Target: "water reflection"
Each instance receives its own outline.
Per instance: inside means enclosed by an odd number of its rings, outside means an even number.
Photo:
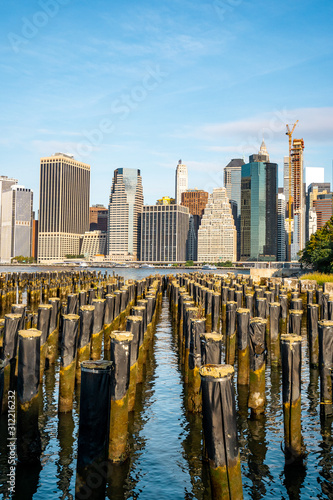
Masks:
[[[249,418],[248,421],[248,444],[249,454],[248,458],[249,474],[252,483],[251,496],[254,500],[258,500],[266,497],[266,480],[272,480],[269,466],[265,462],[266,455],[268,448],[268,443],[266,437],[266,415],[258,415],[255,419]]]

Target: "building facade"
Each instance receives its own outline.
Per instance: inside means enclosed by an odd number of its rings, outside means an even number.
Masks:
[[[108,209],[104,207],[104,206],[100,204],[96,204],[89,208],[89,223],[90,231],[102,231],[106,232],[107,230]]]
[[[330,193],[330,183],[320,182],[312,182],[308,187],[306,197],[306,241],[308,241],[311,235],[315,233],[317,229],[317,215],[315,206],[315,202],[319,195],[326,195]]]
[[[127,168],[118,168],[114,172],[108,208],[107,252],[111,259],[122,260],[137,260],[139,253],[140,233],[139,218],[143,205],[143,193],[142,180],[140,170]]]
[[[25,187],[14,184],[7,190],[2,193],[2,206],[1,229],[2,238],[1,239],[1,260],[4,262],[10,262],[12,258],[16,256],[31,257],[32,253],[32,237],[33,215],[33,192]]]
[[[175,179],[175,203],[177,204],[181,204],[181,197],[182,193],[188,189],[188,173],[187,166],[183,164],[182,165],[182,160],[179,160],[176,170]]]
[[[304,170],[303,159],[304,143],[303,139],[293,139],[293,143],[291,153],[291,157],[293,181],[293,213],[295,221],[293,240],[294,244],[294,250],[291,256],[291,260],[298,260],[298,252],[304,248],[306,239],[306,224],[305,226],[306,216],[305,190],[304,179]]]
[[[8,176],[0,176],[0,224],[2,227],[2,217],[3,197],[3,193],[11,189],[12,186],[18,183],[18,180],[11,178],[6,177]],[[0,234],[0,261],[3,261],[2,240],[2,234],[5,234],[1,229]],[[6,242],[4,242],[4,246],[6,247]],[[4,238],[8,238],[8,233],[6,237]]]
[[[196,189],[191,189],[182,193],[181,198],[181,205],[187,207],[189,210],[190,215],[189,226],[189,230],[187,238],[186,249],[186,260],[190,260],[197,261],[198,230],[199,229],[203,213],[208,201],[208,197],[209,195],[207,191]]]
[[[141,215],[141,245],[140,260],[147,262],[182,262],[186,260],[186,241],[189,228],[189,208],[174,204],[169,205],[152,205],[144,206]]]
[[[318,194],[317,199],[313,203],[314,208],[316,213],[317,221],[317,229],[320,229],[329,221],[333,214],[332,209],[332,199],[333,193],[327,193],[325,194]]]
[[[208,202],[204,211],[198,233],[198,262],[215,262],[236,261],[237,255],[236,247],[237,243],[237,233],[231,208],[226,192],[226,188],[215,188],[212,194],[209,195]]]
[[[107,237],[106,233],[98,230],[94,231],[88,231],[82,236],[81,243],[81,249],[80,253],[87,257],[91,258],[97,256],[106,255],[106,241]]]
[[[241,259],[240,258],[240,226],[241,192],[241,169],[245,162],[241,159],[232,159],[229,163],[224,169],[224,186],[226,189],[228,197],[232,206],[232,210],[234,217],[237,233],[237,260]]]
[[[250,156],[249,163],[242,166],[241,205],[241,260],[256,260],[260,258],[266,260],[276,260],[277,256],[277,205],[278,183],[278,165],[275,163],[270,163],[266,147],[263,141],[258,154]]]
[[[285,219],[285,197],[283,191],[279,189],[278,196],[278,204],[277,208],[278,212],[277,218],[278,234],[277,261],[286,261],[286,242]]]
[[[90,185],[90,166],[75,160],[73,156],[61,153],[57,153],[50,157],[41,158],[40,173],[39,227],[38,246],[38,261],[42,262],[63,260],[67,254],[76,255],[80,253],[80,236],[89,229],[89,207]]]

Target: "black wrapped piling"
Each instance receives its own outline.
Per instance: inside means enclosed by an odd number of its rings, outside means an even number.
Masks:
[[[253,318],[250,322],[249,332],[250,354],[250,368],[249,391],[249,396],[248,405],[251,410],[251,415],[254,417],[265,412],[265,379],[266,357],[266,349],[265,340],[266,324],[267,320],[260,318]]]
[[[252,293],[246,293],[245,297],[245,301],[246,309],[248,309],[250,312],[250,317],[251,319],[254,315],[254,294]]]
[[[38,308],[37,325],[37,330],[41,331],[42,333],[40,341],[40,351],[41,349],[40,358],[40,382],[42,383],[45,366],[46,359],[48,348],[48,344],[47,342],[49,334],[49,330],[51,314],[52,306],[51,304],[40,304]]]
[[[119,331],[114,331],[111,335],[111,360],[114,364],[111,379],[111,400],[109,445],[108,458],[113,462],[123,462],[126,458],[128,454],[128,446],[127,442],[128,430],[128,408],[129,390],[130,368],[130,357],[131,343],[133,339],[133,335],[129,332]]]
[[[21,316],[21,320],[18,327],[20,329],[18,330],[23,330],[25,327],[24,322],[25,324],[25,319],[26,305],[24,304],[12,304],[11,309],[11,313],[14,314],[20,314]]]
[[[201,366],[201,352],[200,335],[205,333],[206,325],[205,319],[192,319],[190,321],[190,344],[189,357],[188,388],[188,410],[191,412],[201,412],[202,402],[200,390],[201,382],[199,370]]]
[[[332,388],[330,371],[333,365],[333,321],[325,320],[321,320],[318,325],[319,329],[319,358],[320,380],[320,413],[323,418],[329,417],[333,415],[332,410]]]
[[[317,368],[319,364],[319,343],[318,332],[319,310],[320,308],[318,304],[309,303],[307,307],[307,322],[308,334],[309,348],[310,366],[313,368]]]
[[[79,323],[80,316],[76,315],[63,315],[63,328],[61,346],[61,357],[59,381],[59,400],[58,411],[66,413],[67,412],[72,411],[73,403],[73,399],[75,384],[76,365],[77,343]]]
[[[232,380],[234,369],[229,365],[204,365],[200,370],[202,385],[202,401],[203,427],[206,452],[209,464],[212,493],[212,499],[239,500],[243,499],[240,458],[237,435],[235,398]]]
[[[93,299],[91,305],[95,306],[94,307],[93,318],[93,328],[91,336],[91,359],[96,360],[100,359],[102,351],[102,347],[104,332],[104,319],[105,303],[105,299]]]
[[[234,365],[235,361],[236,345],[236,317],[237,303],[234,301],[228,301],[226,305],[226,364]]]
[[[267,316],[267,299],[264,297],[258,297],[256,300],[256,316],[265,319]]]
[[[8,406],[8,393],[11,383],[11,379],[13,379],[15,372],[17,356],[18,334],[18,330],[21,319],[21,314],[5,314],[5,320],[3,334],[2,362],[4,362],[3,375],[4,379],[3,386],[2,413],[6,413]]]
[[[301,460],[303,453],[301,429],[301,348],[302,336],[283,334],[281,338],[282,383],[282,394],[284,417],[285,451],[286,464],[297,462]]]
[[[38,396],[40,380],[40,345],[42,332],[34,329],[19,331],[18,340],[18,367],[17,390],[17,399],[18,403],[17,410],[17,453],[19,462],[30,464],[30,463],[39,462],[41,453],[41,440],[38,426],[39,408]]]
[[[92,305],[85,305],[80,307],[80,326],[78,334],[77,356],[76,371],[76,383],[80,384],[81,378],[81,363],[90,359],[90,349],[91,345],[90,342],[93,329],[94,309],[96,308]]]
[[[53,365],[56,360],[58,352],[59,334],[59,325],[60,303],[60,299],[56,297],[52,297],[49,299],[49,303],[52,307],[50,315],[49,332],[47,343],[47,347],[46,358],[49,365]]]
[[[288,299],[287,295],[281,294],[280,295],[279,300],[281,307],[280,331],[280,335],[281,334],[287,333],[287,329],[288,309]]]
[[[270,344],[271,364],[276,365],[280,364],[280,323],[281,307],[279,302],[271,302],[270,305],[269,321],[270,323],[270,336],[269,334]]]
[[[100,361],[83,361],[81,367],[81,385],[80,410],[78,440],[77,463],[75,494],[75,500],[97,500],[104,499],[107,473],[107,461],[109,430],[110,405],[111,372],[112,362],[102,360]]]
[[[69,294],[67,297],[67,313],[70,314],[78,314],[79,304],[79,297],[77,293],[73,293],[75,294]]]
[[[213,292],[212,297],[212,331],[214,332],[219,330],[220,322],[220,306],[221,302],[220,297],[220,293],[216,292]]]
[[[302,310],[292,309],[289,314],[289,330],[288,328],[289,333],[291,333],[299,336],[301,334],[302,318],[303,314]]]
[[[237,310],[237,336],[238,358],[238,368],[237,385],[248,385],[249,383],[250,354],[249,349],[249,334],[250,314],[250,310],[241,308]]]
[[[200,335],[201,351],[201,365],[210,364],[221,364],[221,357],[222,339],[223,339],[222,335],[215,332],[210,333],[204,333]]]
[[[138,363],[140,340],[140,331],[142,323],[142,316],[127,316],[126,331],[130,332],[134,336],[131,344],[130,361],[130,376],[129,387],[128,408],[129,413],[134,410],[135,401],[136,393],[136,387],[138,375]]]

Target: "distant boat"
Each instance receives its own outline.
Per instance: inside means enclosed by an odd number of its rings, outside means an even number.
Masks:
[[[154,268],[154,266],[150,264],[143,264],[139,267],[144,268]]]
[[[206,264],[202,266],[202,270],[217,270],[217,267],[213,265]]]
[[[88,267],[88,264],[85,262],[80,262],[79,265],[81,267]]]

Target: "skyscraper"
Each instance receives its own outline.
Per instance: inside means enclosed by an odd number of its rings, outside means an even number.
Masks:
[[[41,158],[40,173],[39,227],[38,248],[38,262],[62,260],[68,254],[76,255],[80,253],[80,236],[89,229],[89,206],[90,184],[90,166],[75,160],[73,156],[61,153],[57,153],[50,157]]]
[[[182,160],[179,160],[176,170],[175,181],[175,203],[179,205],[181,204],[181,194],[188,189],[188,175],[187,166],[183,164],[182,165]]]
[[[277,200],[278,182],[277,184],[278,167],[276,163],[270,163],[266,147],[263,140],[259,153],[250,156],[249,163],[242,166],[241,205],[241,260],[257,260],[259,257],[264,258],[270,258],[275,260],[277,255]]]
[[[2,224],[2,217],[3,197],[3,193],[6,191],[10,190],[12,186],[18,183],[18,180],[11,178],[6,177],[8,176],[0,176],[0,224]],[[0,230],[0,260],[2,261],[3,257],[2,254],[2,240],[4,232],[4,230]]]
[[[237,233],[237,261],[240,257],[240,225],[241,191],[241,169],[245,162],[241,159],[232,159],[224,169],[224,186],[226,189],[227,195],[232,206],[232,210],[234,217]]]
[[[2,206],[1,229],[2,238],[1,243],[1,260],[4,262],[10,262],[12,257],[19,256],[30,257],[32,250],[32,233],[33,211],[33,192],[25,187],[14,184],[7,190],[2,193]]]
[[[219,262],[232,261],[236,261],[236,250],[237,234],[230,204],[226,192],[226,188],[215,188],[212,194],[209,195],[208,202],[204,211],[198,233],[198,261]]]
[[[196,261],[197,259],[197,239],[198,231],[201,221],[203,213],[208,201],[209,192],[197,189],[190,189],[183,192],[181,196],[181,205],[188,207],[190,215],[189,226],[189,230],[186,245],[186,259]]]
[[[305,211],[306,207],[305,202],[305,195],[304,176],[303,157],[304,143],[303,139],[293,139],[293,143],[291,153],[291,157],[293,181],[293,205],[294,227],[293,244],[294,242],[294,251],[291,256],[291,260],[298,260],[298,252],[304,248],[305,244]]]
[[[139,235],[139,215],[142,209],[144,200],[143,193],[142,180],[140,170],[129,168],[118,168],[114,172],[108,208],[108,221],[107,250],[108,254],[112,260],[136,260],[139,254],[139,244],[140,240]]]
[[[173,204],[167,205],[148,205],[143,207],[141,215],[141,245],[140,260],[150,262],[181,262],[186,260],[186,240],[189,227],[189,212],[187,207]]]
[[[278,212],[277,220],[278,228],[278,238],[277,259],[279,261],[286,261],[286,242],[285,219],[285,197],[283,192],[283,188],[279,188],[278,197],[278,208],[277,206]]]

